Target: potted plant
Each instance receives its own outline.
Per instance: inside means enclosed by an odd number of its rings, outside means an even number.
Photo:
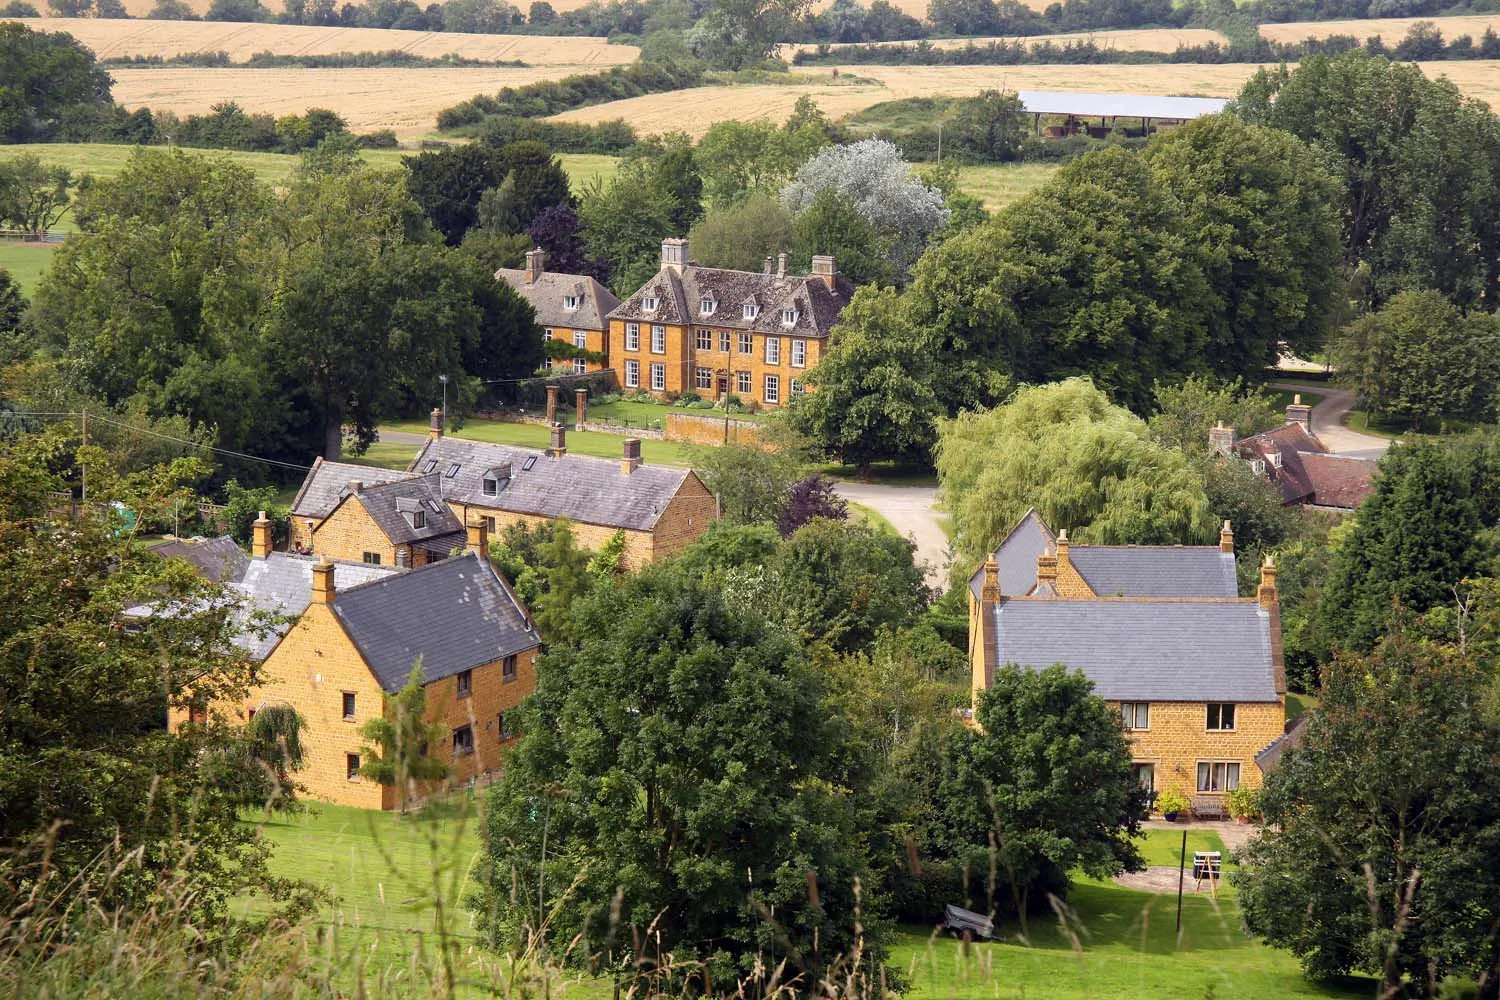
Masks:
[[[1226,806],[1230,815],[1241,823],[1249,823],[1259,818],[1260,814],[1260,793],[1258,789],[1241,786],[1231,790],[1226,795]]]
[[[1166,820],[1170,822],[1175,822],[1180,814],[1185,813],[1189,807],[1188,801],[1182,792],[1174,788],[1169,788],[1162,791],[1158,796],[1156,804],[1158,809]]]

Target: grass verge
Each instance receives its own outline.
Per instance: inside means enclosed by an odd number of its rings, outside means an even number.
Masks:
[[[1290,722],[1296,719],[1308,711],[1316,708],[1318,704],[1318,699],[1315,695],[1297,693],[1288,691],[1286,695],[1285,711],[1286,721]]]
[[[50,264],[56,244],[27,244],[11,242],[0,242],[0,268],[10,273],[17,283],[23,295],[29,298],[33,297],[38,280]]]

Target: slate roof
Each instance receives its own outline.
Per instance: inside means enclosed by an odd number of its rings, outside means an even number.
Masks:
[[[250,560],[242,579],[230,585],[246,597],[249,605],[256,610],[294,620],[311,602],[312,569],[317,557],[275,552],[263,559]],[[335,589],[350,588],[399,573],[397,569],[356,563],[336,562],[334,572]],[[266,634],[243,633],[235,642],[261,661],[272,652],[292,623],[287,620]]]
[[[162,558],[178,558],[190,563],[200,576],[214,582],[230,582],[239,580],[243,575],[250,561],[249,557],[229,535],[212,538],[175,539],[153,548],[151,553]]]
[[[327,461],[318,456],[291,505],[291,515],[322,520],[332,513],[346,493],[350,482],[359,481],[369,486],[404,478],[408,475],[404,471]]]
[[[411,470],[420,474],[441,476],[443,494],[449,502],[550,518],[565,517],[579,522],[629,530],[649,531],[692,472],[686,469],[643,464],[627,476],[621,472],[621,461],[574,454],[555,459],[535,450],[445,437],[427,443],[412,462]],[[509,463],[512,477],[497,495],[484,495],[482,481],[487,470]]]
[[[1070,562],[1100,597],[1204,597],[1235,598],[1237,594],[1234,554],[1220,552],[1217,546],[1088,546],[1070,545]],[[1033,508],[1021,519],[995,551],[1001,594],[1007,597],[1027,596],[1037,587],[1037,556],[1055,548],[1056,537]],[[983,565],[970,578],[970,590],[977,600],[982,594]]]
[[[1378,464],[1373,460],[1329,454],[1324,446],[1298,422],[1289,422],[1275,429],[1235,441],[1233,447],[1236,454],[1245,461],[1259,460],[1265,464],[1264,476],[1279,490],[1286,505],[1307,503],[1334,508],[1353,509],[1373,490],[1373,479]],[[1279,456],[1279,468],[1273,456]]]
[[[1001,595],[1020,596],[1030,594],[1037,585],[1037,558],[1055,545],[1055,537],[1034,508],[1026,513],[995,551]],[[970,578],[970,589],[976,599],[981,598],[984,570],[983,564]]]
[[[540,640],[520,604],[487,562],[471,552],[338,592],[331,608],[385,690],[398,692],[420,656],[425,684],[539,645]]]
[[[599,330],[605,330],[605,317],[620,304],[620,300],[594,278],[587,276],[543,271],[534,282],[527,283],[527,270],[504,268],[495,271],[495,279],[506,282],[533,306],[539,326]],[[577,309],[565,308],[565,298],[570,295],[578,297]]]
[[[998,662],[1040,669],[1058,662],[1083,672],[1094,683],[1095,693],[1108,700],[1274,702],[1278,697],[1277,667],[1274,658],[1271,615],[1256,602],[1236,600],[1143,600],[1022,598],[1002,601],[985,627],[995,628]]]
[[[708,326],[773,335],[812,338],[826,338],[853,294],[853,285],[841,275],[836,276],[831,290],[820,277],[708,268],[690,264],[684,267],[665,266],[609,314],[608,318],[649,323]],[[703,315],[700,302],[706,294],[716,303],[713,314]],[[790,326],[783,324],[782,311],[788,308],[797,310],[796,322]],[[648,313],[642,303],[649,295],[660,299],[659,308]],[[759,308],[754,319],[745,319],[743,307],[750,302]]]
[[[1255,762],[1263,774],[1268,774],[1279,766],[1283,757],[1288,750],[1301,747],[1305,741],[1309,715],[1303,714],[1287,725],[1284,733],[1256,755]]]
[[[1234,554],[1221,552],[1216,546],[1075,546],[1070,549],[1070,561],[1097,594],[1103,597],[1117,596],[1170,598],[1205,597],[1236,598],[1238,594]]]
[[[410,477],[363,488],[359,492],[347,495],[341,503],[358,502],[393,545],[404,545],[427,541],[446,536],[464,537],[464,526],[444,501],[439,474]],[[417,510],[423,513],[424,526],[420,528],[413,528],[408,516]]]

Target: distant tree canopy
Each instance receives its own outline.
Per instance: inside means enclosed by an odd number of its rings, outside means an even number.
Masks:
[[[0,66],[5,68],[0,84],[0,137],[8,144],[51,139],[65,113],[80,106],[111,106],[111,77],[95,64],[94,53],[64,33],[38,32],[17,22],[0,22]]]
[[[1449,80],[1427,80],[1419,68],[1354,50],[1337,56],[1312,55],[1293,69],[1260,70],[1245,86],[1234,105],[1243,119],[1288,131],[1313,148],[1337,173],[1346,193],[1341,203],[1341,248],[1346,266],[1366,265],[1371,278],[1362,292],[1366,305],[1376,306],[1400,290],[1416,287],[1437,289],[1463,308],[1480,305],[1493,310],[1500,292],[1500,231],[1491,223],[1500,210],[1500,180],[1492,167],[1500,153],[1500,121],[1483,102],[1463,96]]]
[[[968,412],[942,424],[936,451],[941,497],[954,521],[956,549],[975,563],[991,551],[1029,508],[1035,507],[1049,525],[1066,529],[1075,540],[1096,544],[1203,544],[1212,540],[1216,524],[1201,479],[1182,453],[1154,442],[1143,420],[1115,405],[1087,379],[1077,378],[1054,384],[1020,389],[1007,403],[985,412]]]

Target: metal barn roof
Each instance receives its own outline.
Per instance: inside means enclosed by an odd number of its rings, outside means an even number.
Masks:
[[[1060,114],[1090,117],[1121,117],[1184,120],[1221,112],[1229,101],[1225,98],[1170,97],[1130,94],[1019,90],[1017,95],[1026,112],[1036,114]]]

